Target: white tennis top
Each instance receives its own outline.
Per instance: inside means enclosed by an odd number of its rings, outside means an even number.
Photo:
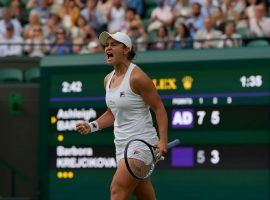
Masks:
[[[116,152],[123,149],[128,141],[132,139],[143,139],[148,142],[152,144],[156,143],[158,139],[156,130],[153,125],[152,118],[149,107],[144,101],[141,96],[133,92],[130,86],[130,78],[132,71],[136,66],[132,63],[131,63],[127,70],[123,79],[121,83],[118,87],[114,88],[110,88],[110,83],[115,71],[112,71],[107,82],[106,89],[106,101],[107,107],[111,109],[115,119],[114,124],[114,134],[115,138],[114,142],[116,146]]]

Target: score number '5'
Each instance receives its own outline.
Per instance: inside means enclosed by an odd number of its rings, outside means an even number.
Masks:
[[[220,112],[216,110],[214,110],[214,112],[213,110],[211,114],[211,118],[210,120],[213,125],[216,125],[220,123]],[[198,120],[198,125],[202,125],[203,123],[204,118],[206,114],[206,111],[197,111],[196,114],[197,112]]]

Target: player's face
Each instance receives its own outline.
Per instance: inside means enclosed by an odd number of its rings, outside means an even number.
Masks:
[[[108,38],[105,47],[105,52],[107,64],[112,65],[116,65],[121,63],[126,59],[125,46],[121,43],[111,38]]]

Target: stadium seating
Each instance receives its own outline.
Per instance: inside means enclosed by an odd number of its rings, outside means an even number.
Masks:
[[[28,83],[37,83],[39,82],[40,74],[40,69],[37,67],[33,68],[31,68],[26,71],[24,75],[25,81]]]
[[[249,42],[249,43],[246,45],[251,47],[260,46],[269,46],[269,44],[267,40],[259,39],[258,40],[254,40]]]
[[[240,27],[242,28],[237,28],[236,31],[236,33],[240,34],[243,38],[249,37],[250,36],[250,32],[248,28],[246,27]]]
[[[19,83],[23,81],[23,73],[20,69],[14,68],[4,68],[6,69],[1,69],[0,72],[0,82],[15,83]]]

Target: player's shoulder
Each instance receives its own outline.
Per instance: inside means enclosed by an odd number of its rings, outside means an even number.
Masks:
[[[141,68],[136,65],[133,70],[130,77],[130,82],[131,86],[135,88],[137,86],[142,86],[144,87],[148,85],[152,82],[150,78]]]
[[[135,66],[132,71],[131,75],[131,79],[136,81],[137,80],[138,80],[149,77],[147,75],[139,66],[135,65]]]
[[[104,83],[106,80],[107,82],[110,76],[111,72],[107,74],[104,79]]]
[[[113,71],[109,73],[105,76],[104,81],[104,88],[106,88],[107,83],[110,77],[113,72]]]

